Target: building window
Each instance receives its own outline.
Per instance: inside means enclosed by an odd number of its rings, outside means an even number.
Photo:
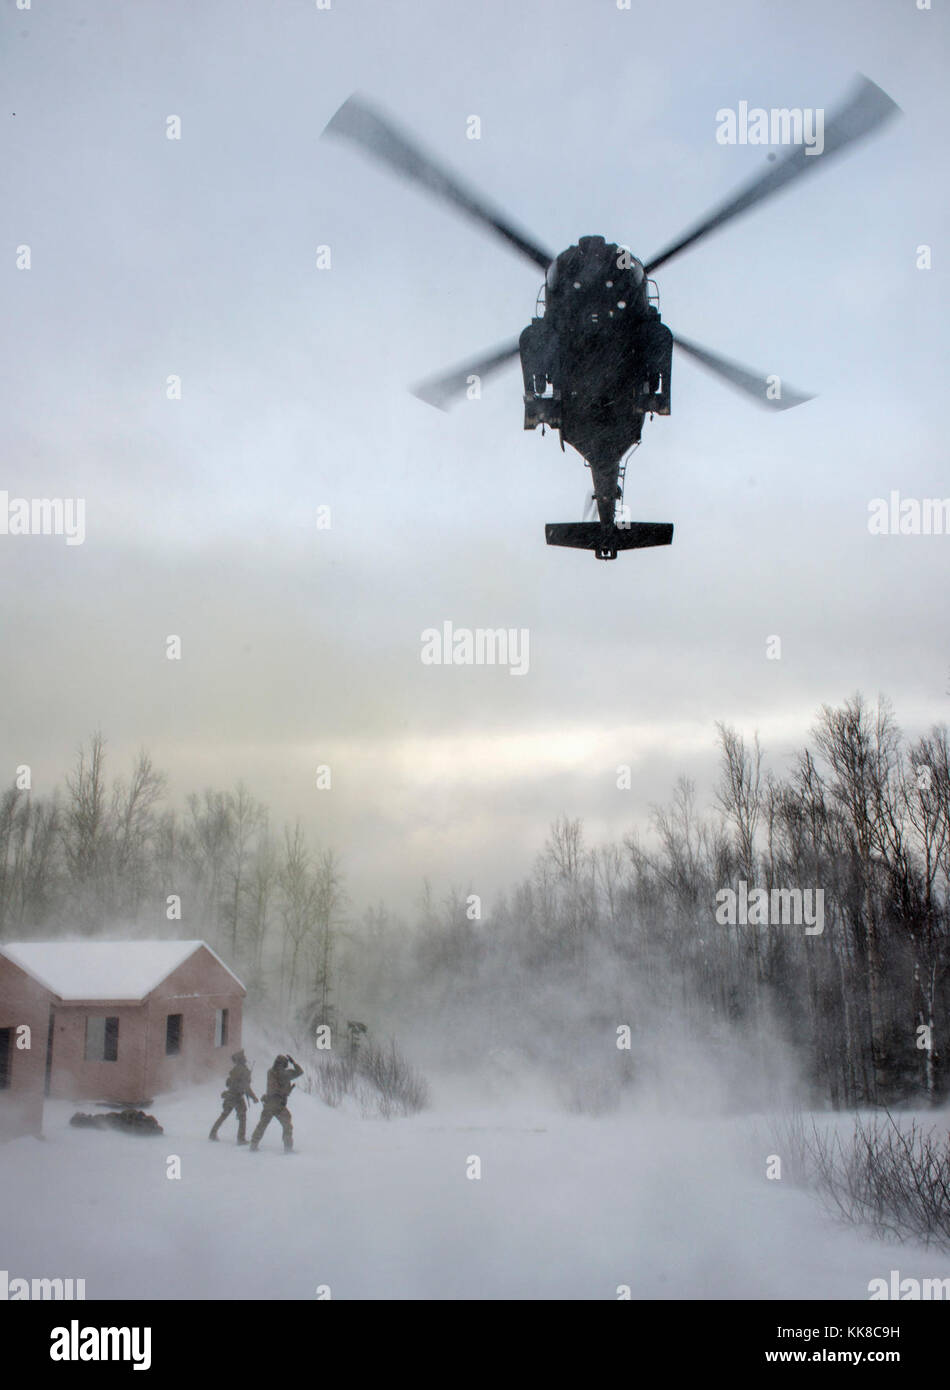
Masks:
[[[89,1061],[117,1061],[119,1021],[118,1017],[97,1016],[87,1016],[86,1026],[84,1060]]]
[[[0,1029],[0,1090],[8,1089],[11,1085],[12,1041],[13,1029],[8,1027]]]
[[[165,1049],[166,1055],[178,1055],[181,1050],[183,1015],[179,1014],[167,1015],[166,1026],[166,1042]]]
[[[229,1029],[229,1010],[227,1008],[216,1010],[215,1021],[215,1047],[222,1047],[226,1045],[228,1041]]]

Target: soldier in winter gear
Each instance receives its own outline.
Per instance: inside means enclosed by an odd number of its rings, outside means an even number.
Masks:
[[[262,1113],[251,1138],[250,1150],[255,1152],[271,1119],[276,1118],[282,1127],[284,1151],[289,1153],[293,1147],[293,1130],[291,1113],[287,1107],[287,1101],[293,1089],[293,1081],[303,1074],[303,1070],[289,1054],[277,1056],[267,1078],[267,1090],[262,1101]]]
[[[228,1075],[225,1090],[221,1093],[224,1103],[221,1114],[215,1122],[209,1134],[211,1140],[216,1141],[219,1128],[232,1111],[236,1111],[238,1123],[238,1144],[246,1144],[246,1126],[247,1104],[245,1097],[249,1097],[256,1103],[258,1099],[251,1087],[251,1073],[244,1051],[240,1050],[233,1054],[231,1059],[234,1064]]]

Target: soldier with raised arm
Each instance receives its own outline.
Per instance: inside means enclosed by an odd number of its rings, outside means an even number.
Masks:
[[[304,1071],[288,1053],[277,1056],[267,1078],[267,1090],[262,1101],[262,1113],[251,1138],[250,1151],[257,1151],[259,1143],[271,1119],[276,1118],[281,1126],[283,1133],[283,1145],[286,1153],[293,1150],[293,1130],[291,1113],[287,1107],[287,1101],[293,1089],[293,1083]]]

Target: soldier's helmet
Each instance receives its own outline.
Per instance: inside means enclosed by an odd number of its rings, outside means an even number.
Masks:
[[[236,1063],[245,1062],[246,1060],[246,1055],[243,1049],[231,1054],[231,1060]]]
[[[288,1058],[284,1055],[280,1054],[275,1058],[274,1065],[275,1068],[283,1068],[289,1065]]]

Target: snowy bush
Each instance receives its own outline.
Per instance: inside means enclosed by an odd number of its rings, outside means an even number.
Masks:
[[[789,1161],[786,1168],[792,1180],[816,1189],[828,1211],[847,1223],[868,1225],[881,1237],[921,1239],[924,1244],[950,1249],[950,1138],[935,1129],[924,1130],[915,1120],[902,1127],[888,1111],[885,1118],[855,1118],[853,1133],[844,1138],[835,1130],[821,1130],[813,1119],[809,1126],[799,1113],[777,1126],[776,1135]]]
[[[429,1086],[422,1076],[403,1056],[397,1048],[393,1038],[384,1048],[372,1042],[361,1047],[354,1065],[360,1081],[358,1094],[364,1114],[376,1114],[388,1119],[395,1115],[411,1115],[425,1108],[429,1099]]]
[[[353,1090],[354,1074],[353,1065],[348,1059],[335,1057],[325,1054],[318,1054],[308,1074],[308,1090],[317,1095],[330,1107],[335,1108],[339,1106],[345,1096]]]
[[[429,1088],[425,1078],[407,1061],[392,1038],[386,1046],[366,1040],[357,1052],[344,1056],[317,1047],[305,1033],[293,1037],[294,1054],[304,1069],[304,1074],[296,1084],[303,1091],[318,1097],[331,1108],[338,1108],[346,1096],[354,1096],[364,1116],[377,1116],[388,1119],[398,1115],[412,1115],[429,1105]]]

